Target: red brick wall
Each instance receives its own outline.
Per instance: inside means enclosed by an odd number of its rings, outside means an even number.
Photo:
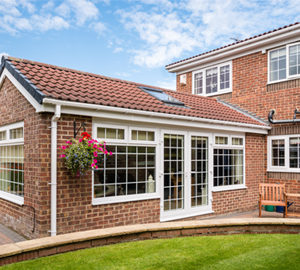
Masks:
[[[179,74],[176,78],[176,91],[183,93],[192,93],[192,72],[188,72],[187,74],[186,72],[186,83],[185,85],[181,84],[180,83],[180,76]]]
[[[46,235],[48,230],[49,208],[49,165],[47,161],[50,149],[49,143],[50,133],[48,117],[42,114],[37,114],[34,109],[30,104],[14,86],[6,77],[0,89],[0,126],[17,122],[24,121],[24,154],[25,158],[24,163],[24,202],[25,206],[20,206],[0,198],[0,222],[10,227],[28,237],[34,237],[38,235]],[[36,214],[35,233],[32,232],[34,224],[32,208],[28,207],[27,205],[35,208]]]
[[[299,107],[300,101],[300,79],[291,80],[286,82],[276,83],[267,85],[267,77],[268,73],[267,62],[267,57],[268,53],[263,54],[258,52],[232,60],[233,88],[232,94],[228,94],[215,96],[228,101],[239,106],[244,109],[256,114],[258,116],[267,120],[268,113],[272,109],[276,109],[275,119],[292,119],[295,108]],[[192,93],[192,72],[187,72],[187,84],[183,86],[179,84],[179,79],[180,75],[177,76],[177,91],[179,92]]]
[[[76,231],[117,226],[155,222],[159,222],[160,212],[160,199],[153,200],[137,201],[122,203],[99,205],[92,205],[92,179],[91,174],[80,178],[76,177],[72,177],[70,173],[64,168],[63,162],[59,159],[58,166],[57,192],[58,196],[57,207],[58,211],[57,228],[59,234]],[[58,123],[58,146],[62,145],[67,140],[73,137],[73,122],[75,119],[77,123],[85,121],[87,132],[91,133],[92,125],[92,119],[88,117],[75,117],[64,114]]]
[[[232,212],[244,211],[248,211],[252,209],[257,208],[258,204],[258,184],[265,181],[266,177],[266,170],[265,151],[266,145],[265,140],[265,136],[259,135],[247,134],[246,137],[245,158],[246,168],[245,167],[246,177],[245,175],[247,189],[217,192],[213,192],[213,209],[216,214],[222,214]]]

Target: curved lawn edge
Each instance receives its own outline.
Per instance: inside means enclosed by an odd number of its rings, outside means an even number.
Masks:
[[[246,233],[279,233],[300,234],[300,219],[270,218],[245,218],[243,219],[225,219],[203,220],[184,221],[160,223],[142,224],[117,227],[78,232],[30,240],[1,246],[0,255],[0,266],[11,263],[52,255],[75,250],[124,242],[141,240],[187,236],[206,235],[241,234]]]

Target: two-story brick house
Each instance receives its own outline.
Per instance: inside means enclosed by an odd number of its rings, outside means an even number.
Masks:
[[[276,109],[276,118],[290,118],[299,100],[293,79],[267,84],[268,64],[268,54],[276,63],[281,61],[273,50],[296,42],[299,37],[300,24],[295,24],[218,50],[169,65],[167,69],[178,74],[177,92],[140,84],[17,58],[7,57],[1,60],[0,71],[0,222],[31,238],[62,233],[113,226],[191,218],[248,210],[257,208],[259,182],[282,180],[298,186],[297,173],[293,172],[286,173],[286,167],[290,158],[299,162],[299,147],[295,151],[296,125],[290,123],[283,128],[269,127],[266,115],[271,107]],[[102,167],[80,178],[72,176],[65,168],[57,149],[74,135],[74,122],[79,126],[83,121],[87,131],[95,138],[104,139],[113,153],[112,158],[105,160]],[[280,92],[289,108],[283,112],[282,105],[276,107],[256,102],[268,102]],[[267,152],[272,151],[271,164],[285,170],[267,172]],[[292,134],[281,139],[270,137],[274,132]],[[282,68],[275,69],[273,64],[272,78],[277,80]],[[289,86],[289,94],[294,93],[290,100],[285,89],[278,88]],[[267,149],[267,137],[274,150]],[[282,103],[274,98],[273,105]],[[265,95],[270,95],[269,99],[259,99]],[[287,51],[295,49],[288,45]],[[222,97],[226,102],[213,97]],[[256,117],[245,110],[256,113]]]
[[[271,119],[271,129],[266,139],[266,153],[265,160],[266,182],[280,182],[285,183],[289,192],[300,193],[300,121],[297,117],[296,109],[300,109],[300,23],[296,23],[271,31],[201,54],[167,65],[166,70],[177,74],[177,92],[190,93],[197,95],[213,97],[249,112],[267,121],[270,111],[274,109]]]

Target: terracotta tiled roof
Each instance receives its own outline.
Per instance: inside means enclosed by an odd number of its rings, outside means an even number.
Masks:
[[[200,56],[214,52],[234,45],[242,43],[246,41],[247,41],[263,36],[280,30],[294,26],[298,24],[300,24],[300,22],[295,22],[295,23],[288,25],[260,34],[235,42],[218,48],[202,53],[191,57],[174,62],[170,64],[166,65],[166,68],[172,65],[186,61],[191,59],[196,58]]]
[[[112,78],[51,65],[17,58],[7,57],[5,61],[17,74],[20,73],[33,85],[35,90],[42,93],[42,98],[46,97],[61,100],[102,105],[115,107],[154,112],[218,120],[265,126],[265,124],[243,113],[223,104],[212,98],[174,92],[174,91],[141,84]],[[185,107],[168,105],[140,89],[140,87],[149,87],[159,89],[179,100],[185,104]]]

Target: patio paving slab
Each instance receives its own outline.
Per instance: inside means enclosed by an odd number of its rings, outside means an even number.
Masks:
[[[6,244],[19,242],[24,241],[27,239],[18,234],[12,230],[8,228],[1,224],[0,225],[0,245]]]

